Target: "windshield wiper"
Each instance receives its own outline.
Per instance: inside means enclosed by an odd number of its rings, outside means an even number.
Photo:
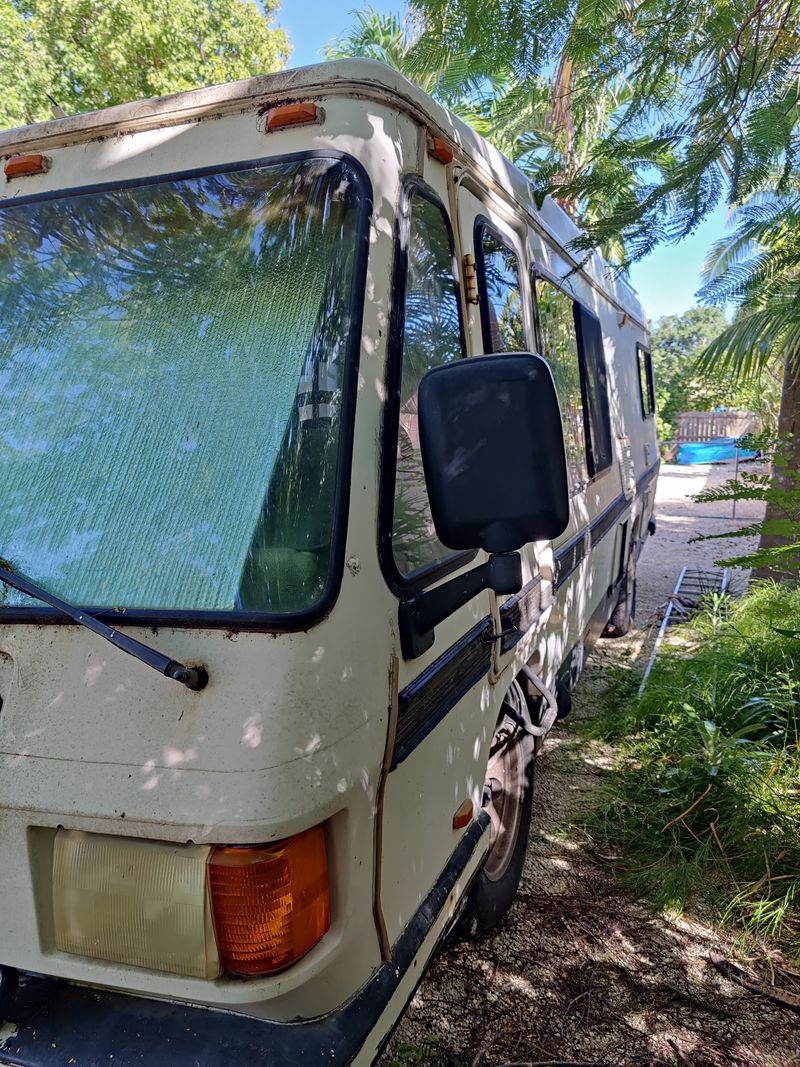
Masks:
[[[202,690],[208,682],[208,672],[202,667],[189,667],[172,659],[139,641],[103,623],[81,609],[73,607],[10,569],[8,561],[0,559],[0,579],[3,583],[47,604],[93,632],[128,654],[138,659],[167,677],[175,680],[193,690]]]

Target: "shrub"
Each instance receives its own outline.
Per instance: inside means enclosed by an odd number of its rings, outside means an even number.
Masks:
[[[612,687],[619,701],[604,711],[596,728],[609,737],[622,738],[622,755],[594,821],[594,831],[619,853],[622,877],[663,904],[681,910],[691,897],[702,897],[722,919],[779,944],[793,957],[800,957],[800,607],[800,586],[757,583],[742,601],[726,604],[717,597],[690,626],[688,647],[665,649],[640,700],[630,688]]]

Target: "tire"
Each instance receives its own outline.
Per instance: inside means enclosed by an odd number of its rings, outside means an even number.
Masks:
[[[534,768],[534,738],[523,731],[501,710],[492,744],[484,793],[484,810],[488,811],[491,821],[491,844],[483,864],[468,892],[467,901],[456,926],[456,934],[472,939],[482,936],[499,924],[506,914],[515,896],[521,877],[529,837],[533,796]],[[530,724],[532,718],[519,683],[514,682],[504,700]]]
[[[621,591],[616,605],[602,634],[604,638],[617,638],[627,635],[635,625],[636,589],[636,580],[634,576],[633,582]]]

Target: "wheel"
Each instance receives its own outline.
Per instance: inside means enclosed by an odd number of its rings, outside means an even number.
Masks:
[[[625,636],[634,626],[636,599],[636,580],[634,576],[633,582],[621,591],[616,605],[602,634],[603,638],[615,638]]]
[[[467,901],[456,928],[458,934],[471,938],[479,937],[491,930],[502,920],[511,905],[520,881],[529,835],[533,797],[534,763],[534,738],[522,730],[502,709],[491,745],[484,792],[484,806],[491,820],[490,847],[482,867],[469,889]],[[504,700],[527,722],[531,723],[530,713],[523,692],[515,681]]]

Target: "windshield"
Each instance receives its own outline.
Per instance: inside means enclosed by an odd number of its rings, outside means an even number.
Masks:
[[[132,186],[4,207],[0,212],[0,479],[0,553],[14,568],[71,603],[93,606],[198,611],[298,612],[312,608],[325,591],[330,570],[348,362],[355,334],[353,287],[365,192],[351,163],[315,158]],[[33,604],[24,594],[2,587],[0,605]]]

